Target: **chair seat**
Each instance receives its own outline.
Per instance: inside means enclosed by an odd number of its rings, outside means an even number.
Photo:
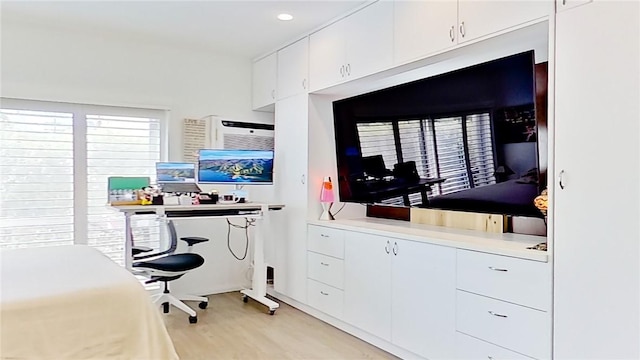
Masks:
[[[210,240],[208,238],[200,237],[181,237],[180,240],[186,241],[188,244],[188,246],[192,246],[195,244],[205,242]]]
[[[139,254],[152,251],[153,249],[149,247],[143,246],[133,246],[131,250],[132,250],[132,255],[134,255],[134,256]]]
[[[204,258],[198,254],[192,253],[184,253],[182,254],[175,254],[151,260],[137,262],[133,264],[133,267],[141,267],[170,272],[179,272],[191,270],[201,266],[204,262]]]

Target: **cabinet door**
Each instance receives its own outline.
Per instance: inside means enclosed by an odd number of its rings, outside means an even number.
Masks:
[[[558,12],[573,8],[574,7],[592,2],[592,0],[556,0],[556,8]]]
[[[547,16],[553,12],[553,2],[548,0],[495,1],[459,0],[458,9],[458,19],[459,23],[458,32],[458,42],[460,43],[471,40],[519,25],[523,23],[541,18]]]
[[[296,94],[305,93],[308,85],[308,51],[309,45],[307,36],[306,37],[278,51],[277,56],[277,95],[278,99],[283,99]]]
[[[396,0],[394,4],[394,64],[401,64],[424,57],[432,53],[451,47],[456,44],[457,30],[457,14],[458,8],[456,0],[440,1],[418,1]]]
[[[307,224],[307,187],[306,183],[307,169],[307,123],[308,103],[306,94],[301,94],[276,102],[275,135],[274,183],[277,202],[283,203],[286,207],[282,210],[284,218],[274,237],[277,243],[275,251],[277,260],[274,266],[274,284],[275,290],[301,302],[305,302],[306,298],[307,258]]]
[[[637,1],[625,2],[596,1],[591,4],[558,13],[556,27],[555,172],[562,182],[556,180],[553,217],[554,235],[554,359],[581,358],[640,358],[639,347],[640,331],[638,326],[640,295],[640,234],[638,223],[640,216],[640,122],[638,114],[638,100],[640,96],[640,38],[638,29],[640,5]],[[600,177],[611,180],[605,183],[594,181]]]
[[[320,90],[336,84],[345,80],[346,73],[345,66],[345,46],[344,33],[345,29],[344,20],[341,20],[322,29],[310,35],[309,42],[309,71],[310,91]]]
[[[345,19],[346,59],[346,71],[348,79],[353,79],[368,75],[391,67],[393,59],[393,3],[389,1],[379,1],[353,14]]]
[[[275,103],[276,95],[276,83],[277,61],[276,52],[253,63],[252,84],[252,106],[254,110],[259,110]]]
[[[383,339],[390,340],[391,318],[391,257],[390,253],[391,243],[390,238],[354,232],[347,232],[345,242],[345,261],[344,318],[346,322]]]
[[[455,351],[455,305],[456,295],[455,272],[456,256],[455,249],[446,247],[410,241],[394,240],[392,244],[393,261],[392,266],[392,343],[429,359],[438,359],[453,358]]]

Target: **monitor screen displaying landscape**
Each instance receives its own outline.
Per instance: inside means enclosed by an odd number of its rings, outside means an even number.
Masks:
[[[271,184],[273,181],[273,151],[265,150],[208,150],[204,149],[199,151],[198,168],[199,183],[244,183]]]
[[[158,162],[156,165],[156,174],[158,183],[181,182],[188,182],[195,183],[195,163],[171,162]]]

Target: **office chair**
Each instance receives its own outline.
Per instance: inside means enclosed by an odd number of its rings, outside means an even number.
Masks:
[[[162,293],[154,295],[151,298],[154,304],[162,304],[164,313],[168,313],[171,304],[188,314],[190,323],[197,323],[197,313],[182,301],[199,301],[199,308],[206,309],[208,305],[208,298],[200,296],[188,295],[182,294],[178,295],[170,293],[168,283],[181,277],[188,272],[201,266],[204,262],[204,258],[198,254],[192,253],[192,245],[207,241],[207,238],[193,237],[185,237],[180,239],[187,242],[189,247],[189,253],[174,253],[177,247],[177,234],[174,223],[168,219],[167,224],[171,241],[170,249],[154,254],[136,254],[133,259],[133,268],[136,270],[141,270],[148,274],[150,278],[147,283],[160,281],[164,283],[164,288]]]

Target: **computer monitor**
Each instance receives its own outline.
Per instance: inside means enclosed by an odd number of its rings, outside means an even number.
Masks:
[[[272,150],[252,150],[204,149],[199,151],[198,162],[198,175],[199,183],[219,183],[240,185],[251,184],[273,184],[273,166],[274,154]]]
[[[157,162],[156,165],[157,184],[172,183],[196,183],[195,172],[195,163],[175,162]]]

